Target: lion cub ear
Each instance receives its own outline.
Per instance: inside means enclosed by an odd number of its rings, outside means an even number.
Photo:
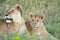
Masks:
[[[43,15],[39,15],[38,17],[43,20],[45,17],[45,15],[41,14]]]
[[[15,6],[16,10],[20,11],[21,9],[21,5],[17,4]]]
[[[29,17],[33,18],[32,17],[34,16],[33,13],[30,12],[29,15]]]

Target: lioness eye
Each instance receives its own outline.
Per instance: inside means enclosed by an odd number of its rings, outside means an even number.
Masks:
[[[10,11],[13,12],[15,10]]]

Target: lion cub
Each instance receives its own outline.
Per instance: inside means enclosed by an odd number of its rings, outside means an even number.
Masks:
[[[42,20],[43,22],[44,16],[42,15],[33,15],[31,12],[29,15],[30,17],[30,21],[25,23],[27,24],[26,25],[30,33],[36,35],[42,35],[40,34],[46,35],[46,28],[44,26]]]
[[[55,38],[50,34],[47,32],[45,27],[42,21],[43,21],[44,17],[44,15],[35,15],[31,13],[29,14],[30,18],[30,21],[28,22],[26,22],[26,26],[31,35],[38,36],[40,38],[42,38],[42,40],[46,40],[46,37],[51,37],[53,39],[57,39]]]

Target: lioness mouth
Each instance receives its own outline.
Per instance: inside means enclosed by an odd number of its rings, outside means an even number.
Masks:
[[[13,19],[11,18],[6,18],[6,23],[12,23],[13,21]]]

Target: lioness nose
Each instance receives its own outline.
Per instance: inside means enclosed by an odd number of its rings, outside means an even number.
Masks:
[[[8,16],[7,14],[6,16]]]

